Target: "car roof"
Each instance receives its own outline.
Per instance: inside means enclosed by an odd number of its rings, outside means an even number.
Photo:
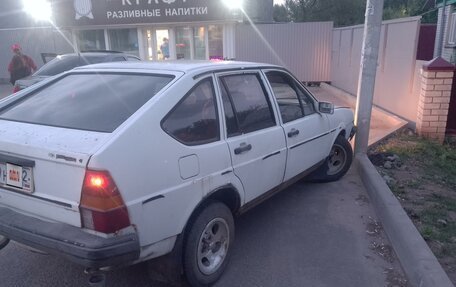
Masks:
[[[187,73],[202,73],[212,71],[220,71],[234,69],[244,69],[267,68],[282,68],[278,66],[270,64],[248,62],[234,61],[197,61],[175,60],[169,61],[155,61],[133,62],[116,62],[95,64],[76,68],[76,70],[91,70],[95,69],[110,70],[122,69],[135,70],[140,70],[171,71]]]
[[[89,52],[71,53],[65,54],[61,54],[57,56],[62,58],[79,57],[106,57],[125,56],[132,56],[137,58],[138,57],[134,55],[121,52],[113,52],[95,51],[91,51]]]

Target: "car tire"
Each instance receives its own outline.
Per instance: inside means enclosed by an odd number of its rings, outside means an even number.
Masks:
[[[0,250],[7,246],[10,240],[8,238],[1,235],[0,236]]]
[[[330,154],[326,159],[324,163],[315,171],[309,175],[308,180],[315,182],[329,182],[336,181],[343,177],[346,174],[350,167],[353,159],[353,151],[351,146],[348,140],[343,136],[339,135],[336,139],[331,149]]]
[[[185,276],[192,287],[203,287],[210,286],[220,278],[229,260],[231,249],[234,239],[234,221],[233,216],[229,208],[224,204],[220,202],[211,202],[195,216],[187,233],[184,244],[183,265]]]

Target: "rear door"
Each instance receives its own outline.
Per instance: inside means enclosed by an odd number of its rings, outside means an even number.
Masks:
[[[325,115],[317,113],[315,100],[291,75],[283,71],[275,70],[270,70],[265,72],[277,103],[281,116],[283,127],[286,135],[288,156],[285,175],[285,181],[289,180],[312,167],[327,157],[331,142],[332,135],[330,134],[328,117]]]
[[[223,106],[225,115],[227,142],[229,146],[234,172],[241,181],[244,187],[246,200],[248,202],[282,183],[284,174],[286,159],[286,145],[283,130],[278,123],[269,97],[264,84],[264,79],[259,71],[223,74],[218,75],[218,82],[223,102]]]

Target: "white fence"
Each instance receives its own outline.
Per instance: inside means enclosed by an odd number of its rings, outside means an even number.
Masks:
[[[420,17],[414,17],[383,22],[374,99],[374,104],[384,109],[411,121],[416,122],[419,93],[419,84],[417,75],[420,67],[417,63],[416,58],[420,24]],[[349,27],[333,29],[331,72],[331,79],[332,85],[356,96],[360,70],[364,25]]]
[[[237,24],[236,29],[235,50],[236,60],[260,62],[285,66],[297,76],[301,81],[310,82],[327,82],[331,81],[330,77],[331,59],[331,46],[333,26],[333,22],[313,22],[311,23],[262,24],[257,24],[254,26],[246,24]]]

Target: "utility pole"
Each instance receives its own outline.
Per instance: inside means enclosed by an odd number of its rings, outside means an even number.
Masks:
[[[355,124],[359,128],[355,139],[355,155],[367,153],[371,116],[375,86],[381,31],[384,0],[367,0],[365,19],[364,36],[361,61],[361,70],[358,87]]]

